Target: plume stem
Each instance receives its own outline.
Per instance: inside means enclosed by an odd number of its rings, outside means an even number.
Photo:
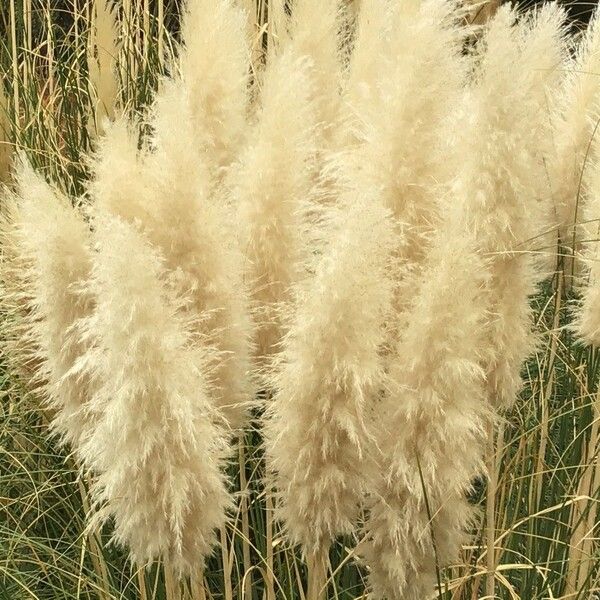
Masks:
[[[145,577],[145,567],[140,567],[137,572],[137,577],[140,594],[140,600],[147,600],[147,595]]]
[[[196,576],[192,578],[191,586],[192,588],[192,596],[193,600],[206,600],[206,592],[204,582],[204,569],[201,569]]]
[[[494,425],[490,423],[489,427],[486,459],[488,472],[488,490],[486,496],[486,540],[487,550],[486,555],[487,567],[486,582],[485,586],[486,590],[486,597],[495,598],[495,572],[496,568],[495,537],[496,525],[495,521],[496,505],[496,493],[498,482],[498,475]]]
[[[231,571],[230,558],[228,553],[227,534],[225,526],[222,526],[220,532],[223,569],[224,589],[224,600],[233,600],[233,592],[231,580]]]
[[[327,568],[328,562],[329,544],[325,544],[312,555],[311,555],[308,561],[308,579],[307,600],[326,600],[327,578]]]
[[[273,528],[273,515],[274,507],[273,502],[272,489],[270,488],[266,490],[266,561],[267,565],[266,580],[266,590],[267,600],[275,600],[274,577]]]
[[[250,550],[250,529],[248,511],[248,484],[246,476],[246,472],[245,441],[243,433],[239,441],[239,466],[240,488],[242,493],[240,501],[240,506],[242,530],[242,550],[244,570],[245,574],[244,581],[244,596],[248,599],[252,599],[252,568]]]
[[[173,568],[171,564],[166,563],[164,566],[164,571],[165,591],[167,600],[180,600],[180,595],[178,591],[177,585],[174,577]]]

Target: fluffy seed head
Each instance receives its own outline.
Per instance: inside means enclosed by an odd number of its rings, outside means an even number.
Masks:
[[[396,241],[389,213],[373,200],[358,203],[339,215],[338,228],[312,279],[296,287],[296,310],[284,343],[272,386],[275,391],[266,426],[267,462],[280,498],[279,518],[284,522],[292,542],[300,544],[307,556],[326,547],[338,535],[351,532],[362,496],[373,474],[370,449],[372,438],[369,425],[372,408],[383,376],[379,353],[392,294],[392,280],[389,274],[392,250]]]
[[[312,191],[311,170],[314,153],[313,130],[309,124],[314,122],[312,106],[309,99],[310,83],[307,60],[295,57],[293,53],[284,50],[267,68],[261,96],[261,107],[254,131],[249,137],[250,141],[233,172],[232,191],[233,201],[239,211],[239,219],[243,229],[241,243],[247,259],[248,276],[252,284],[258,330],[256,351],[260,361],[276,352],[282,336],[282,323],[279,315],[281,303],[289,299],[291,286],[300,276],[306,251],[303,234]]]
[[[73,329],[77,321],[88,314],[92,306],[92,300],[84,290],[90,267],[89,234],[88,227],[76,209],[72,207],[68,199],[52,188],[22,157],[17,163],[15,196],[9,202],[8,214],[2,228],[3,248],[2,266],[3,304],[12,313],[9,322],[16,328],[6,338],[6,351],[21,373],[36,390],[46,406],[50,408],[53,428],[63,441],[72,444],[76,449],[88,434],[93,421],[87,406],[88,383],[85,378],[71,372],[74,362],[86,348]]]
[[[476,275],[484,270],[472,239],[456,224],[446,223],[438,232],[425,262],[417,289],[408,311],[410,316],[398,344],[397,361],[391,368],[387,395],[377,411],[382,425],[374,430],[378,432],[380,476],[368,503],[369,515],[365,528],[365,540],[359,549],[370,568],[369,581],[375,598],[398,598],[416,600],[431,593],[435,576],[436,556],[432,542],[432,528],[436,542],[437,556],[442,567],[456,559],[461,545],[465,541],[472,514],[466,496],[472,481],[483,469],[483,441],[488,409],[485,404],[484,373],[480,366],[478,334],[483,322],[484,308]]]
[[[77,368],[86,373],[97,384],[90,401],[95,411],[102,415],[82,451],[95,476],[92,490],[102,519],[114,518],[114,540],[128,547],[132,561],[141,565],[161,557],[182,574],[201,568],[214,542],[214,529],[223,526],[230,501],[220,469],[224,443],[208,400],[206,373],[208,347],[193,336],[188,317],[181,311],[182,301],[164,284],[168,277],[163,258],[136,227],[110,215],[99,214],[94,223],[96,243],[89,293],[97,300],[93,315],[80,323],[81,336],[89,343],[89,350],[78,362]]]

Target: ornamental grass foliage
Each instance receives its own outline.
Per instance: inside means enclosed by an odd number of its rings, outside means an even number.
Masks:
[[[368,597],[379,600],[595,598],[600,586],[598,527],[600,281],[598,250],[600,211],[600,12],[583,31],[574,33],[564,8],[551,2],[529,9],[474,5],[453,0],[328,0],[260,1],[209,0],[75,3],[60,20],[49,2],[5,0],[0,66],[5,77],[0,94],[0,374],[0,598],[320,600]]]

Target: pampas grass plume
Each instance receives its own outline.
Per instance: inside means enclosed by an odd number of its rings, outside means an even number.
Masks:
[[[389,44],[393,10],[389,0],[362,0],[356,8],[357,12],[352,52],[349,57],[348,71],[343,82],[341,110],[342,116],[342,125],[350,126],[350,131],[344,133],[349,137],[342,137],[341,144],[345,145],[353,140],[356,130],[360,128],[360,121],[369,103],[373,101],[376,91],[382,65],[380,58],[390,50],[385,46]]]
[[[311,99],[314,103],[318,132],[326,146],[331,138],[339,107],[339,91],[341,83],[341,62],[338,33],[341,25],[339,0],[294,0],[289,25],[291,45],[294,52],[309,59],[311,83]]]
[[[484,400],[484,373],[480,366],[478,333],[483,321],[485,306],[480,295],[478,274],[484,269],[472,239],[455,220],[451,219],[439,229],[428,255],[413,299],[408,309],[409,317],[396,351],[397,361],[391,366],[387,396],[377,412],[383,426],[377,428],[380,453],[380,476],[369,501],[369,517],[365,526],[365,540],[359,548],[369,567],[369,582],[375,598],[420,600],[433,591],[436,568],[445,566],[455,559],[471,523],[472,511],[466,498],[473,479],[483,471],[483,442],[488,410]]]
[[[465,115],[458,144],[464,160],[453,189],[467,229],[475,232],[480,250],[487,259],[490,279],[487,285],[489,318],[486,327],[487,351],[486,366],[491,403],[500,407],[513,404],[521,384],[521,365],[534,348],[529,300],[541,276],[533,251],[532,242],[538,235],[544,212],[543,202],[539,198],[543,166],[540,150],[548,146],[548,117],[544,104],[543,86],[551,84],[562,59],[560,43],[565,14],[555,6],[543,8],[534,20],[516,24],[516,13],[507,7],[501,7],[491,22],[486,36],[479,46],[480,65],[474,86],[468,93],[464,105]],[[484,140],[495,140],[490,145]]]
[[[184,44],[180,57],[180,70],[189,94],[190,114],[193,124],[195,146],[204,151],[213,175],[218,175],[221,169],[229,165],[245,132],[245,122],[248,100],[248,79],[250,60],[250,53],[245,33],[246,25],[246,16],[233,0],[188,0],[183,18],[182,33]]]
[[[64,442],[72,444],[76,450],[89,433],[93,420],[87,406],[88,381],[71,371],[76,359],[86,350],[75,330],[76,322],[90,313],[92,302],[84,287],[88,277],[91,264],[88,227],[79,213],[61,193],[50,187],[42,177],[34,171],[24,158],[20,157],[16,166],[16,190],[13,198],[7,197],[8,207],[2,233],[3,241],[2,277],[3,281],[3,305],[11,305],[15,311],[13,322],[18,329],[6,341],[11,356],[29,376],[45,406],[50,408],[52,421],[51,426]]]
[[[76,366],[97,383],[90,402],[101,417],[82,450],[95,475],[93,493],[103,518],[114,517],[114,539],[128,547],[132,561],[139,565],[160,558],[182,575],[200,569],[214,542],[214,530],[226,522],[226,510],[231,503],[220,467],[225,445],[210,405],[206,371],[210,349],[193,335],[189,320],[182,311],[183,300],[175,296],[164,283],[168,277],[164,260],[138,229],[116,217],[99,213],[94,222],[96,245],[89,290],[97,302],[93,314],[80,324],[81,334],[89,343],[89,349]]]
[[[352,532],[359,504],[372,476],[370,457],[370,415],[382,375],[379,352],[384,335],[384,325],[391,299],[393,283],[389,273],[392,250],[396,241],[392,219],[387,211],[373,200],[358,202],[334,220],[339,228],[332,232],[331,244],[318,264],[314,278],[295,286],[297,298],[290,329],[285,338],[272,386],[275,391],[265,427],[267,460],[280,500],[278,516],[284,523],[290,540],[301,545],[305,556],[310,557],[326,551],[335,536]]]
[[[444,0],[427,0],[421,6],[411,1],[395,6],[391,17],[393,21],[391,39],[380,59],[384,65],[378,68],[373,101],[359,105],[365,112],[359,116],[364,124],[359,136],[362,142],[355,153],[356,161],[354,181],[360,189],[379,189],[385,204],[404,226],[405,238],[401,253],[402,259],[416,270],[426,251],[429,237],[437,221],[438,201],[435,186],[449,179],[449,158],[444,146],[445,124],[458,99],[464,71],[460,56],[461,31],[456,22],[456,5]],[[400,311],[404,300],[399,296],[397,303]]]
[[[574,327],[579,337],[586,343],[596,346],[600,345],[600,225],[600,163],[595,159],[594,163],[588,166],[588,175],[585,180],[586,188],[586,202],[583,210],[585,237],[585,242],[583,246],[583,257],[586,268],[585,277],[582,282],[581,291],[581,300],[575,315]]]
[[[278,313],[281,303],[289,299],[289,288],[301,274],[302,260],[305,253],[303,231],[305,227],[304,216],[308,210],[312,191],[311,168],[314,155],[314,129],[309,125],[314,122],[313,106],[310,101],[310,82],[307,59],[297,57],[287,49],[279,55],[274,56],[266,71],[261,96],[261,106],[256,126],[234,172],[232,196],[238,209],[242,232],[242,245],[248,261],[248,277],[252,283],[257,325],[257,356],[264,359],[275,352],[282,336],[282,324]]]
[[[596,10],[577,48],[574,56],[564,66],[566,75],[555,103],[554,120],[554,134],[555,146],[548,168],[554,203],[555,226],[562,246],[576,253],[578,241],[581,237],[577,224],[581,219],[585,197],[584,190],[581,184],[587,168],[588,159],[595,160],[589,153],[591,143],[597,123],[600,118],[600,82],[597,75],[600,69],[600,13]],[[571,262],[568,258],[565,272],[577,271],[576,266]]]

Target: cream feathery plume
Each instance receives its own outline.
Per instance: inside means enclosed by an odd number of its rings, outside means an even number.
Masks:
[[[119,216],[128,221],[138,220],[143,223],[151,221],[150,209],[149,180],[151,176],[147,163],[147,148],[138,149],[139,132],[134,123],[130,123],[125,116],[118,116],[114,122],[110,123],[103,137],[98,140],[94,154],[88,162],[93,176],[88,185],[88,192],[93,204],[101,207],[105,211]]]
[[[436,568],[444,567],[457,558],[473,515],[466,497],[474,478],[483,472],[483,445],[489,409],[485,403],[484,373],[480,366],[479,333],[485,314],[485,306],[480,291],[480,275],[485,273],[484,265],[477,253],[474,241],[456,219],[449,219],[438,230],[422,270],[415,294],[407,311],[409,317],[396,351],[397,361],[391,366],[387,396],[378,413],[383,427],[377,427],[381,474],[368,502],[368,517],[359,551],[369,566],[369,580],[373,597],[391,600],[420,600],[429,596],[434,590]]]
[[[562,87],[555,102],[554,121],[555,148],[547,166],[554,202],[554,222],[560,243],[564,250],[574,255],[565,259],[565,274],[577,274],[578,270],[575,258],[581,237],[577,223],[581,221],[585,201],[582,184],[585,175],[586,165],[591,157],[590,149],[600,118],[600,82],[597,74],[600,70],[600,12],[596,10],[577,48],[574,56],[564,67],[566,73]]]
[[[342,66],[341,62],[339,33],[340,25],[340,0],[293,0],[289,28],[290,43],[296,55],[310,58],[311,100],[315,106],[316,121],[318,126],[317,131],[326,146],[330,141],[339,108]]]
[[[243,425],[252,399],[251,364],[253,325],[249,312],[249,291],[244,279],[244,258],[235,229],[235,212],[227,203],[224,195],[208,188],[208,170],[202,168],[203,158],[202,149],[194,148],[194,134],[186,116],[192,111],[189,91],[185,82],[172,82],[157,100],[154,112],[154,139],[155,153],[149,157],[149,168],[155,175],[151,178],[152,212],[155,225],[152,229],[151,238],[164,251],[168,266],[177,274],[177,283],[183,291],[191,291],[189,310],[206,316],[202,329],[210,343],[222,354],[214,368],[215,402],[223,411],[231,427],[237,429]]]
[[[231,501],[221,469],[226,442],[216,424],[208,396],[205,371],[211,349],[194,335],[189,318],[182,310],[185,300],[171,291],[165,282],[171,276],[160,253],[136,227],[116,217],[96,212],[94,222],[95,250],[88,290],[96,301],[93,313],[79,324],[80,333],[90,347],[76,364],[76,369],[88,375],[96,384],[89,402],[101,417],[82,449],[82,454],[95,475],[92,490],[96,503],[102,505],[95,518],[114,519],[114,540],[127,547],[132,561],[141,566],[160,558],[183,576],[201,568],[215,541],[214,529],[224,525]]]
[[[87,381],[71,370],[76,360],[86,349],[73,328],[77,321],[90,313],[93,301],[83,288],[90,271],[89,229],[83,218],[64,196],[54,189],[21,157],[16,164],[16,189],[14,197],[6,197],[6,215],[2,227],[2,304],[13,313],[9,323],[16,329],[3,341],[8,358],[39,396],[45,407],[50,409],[51,426],[63,442],[71,444],[77,451],[93,425],[93,417],[87,406],[89,386]]]
[[[490,400],[496,406],[508,406],[513,403],[521,386],[520,372],[523,362],[533,349],[532,318],[529,299],[542,275],[538,268],[532,244],[538,234],[544,208],[539,198],[543,166],[542,148],[547,147],[548,121],[541,90],[562,62],[560,41],[564,25],[564,12],[553,5],[538,13],[533,24],[515,26],[516,14],[509,7],[501,7],[492,20],[487,34],[477,48],[481,63],[474,85],[466,97],[457,148],[464,160],[453,189],[467,229],[475,233],[481,253],[488,258],[488,270],[491,278],[486,287],[489,315],[482,339],[487,348],[485,361]]]
[[[352,154],[354,162],[353,184],[360,190],[378,189],[384,203],[402,225],[404,232],[402,243],[396,251],[398,258],[407,268],[395,291],[395,306],[398,317],[390,329],[390,349],[393,354],[403,311],[414,291],[414,283],[439,218],[439,195],[436,190],[453,176],[454,155],[448,148],[450,118],[459,100],[465,74],[461,52],[462,31],[458,22],[457,5],[450,0],[426,0],[422,3],[410,0],[396,5],[393,10],[389,44],[384,44],[386,51],[381,57],[383,64],[378,70],[372,101],[359,105],[363,112],[357,117],[362,120],[361,129],[354,131],[360,141]]]
[[[194,132],[194,145],[200,149],[209,163],[211,175],[218,175],[219,171],[230,164],[245,133],[250,59],[249,49],[245,32],[247,19],[242,9],[235,4],[234,0],[188,0],[183,18],[182,33],[184,44],[180,56],[180,70],[188,92],[190,113]]]
[[[336,536],[352,532],[359,505],[372,477],[370,418],[383,375],[379,352],[384,336],[384,324],[389,314],[393,283],[389,270],[392,264],[392,250],[397,243],[394,225],[388,211],[373,198],[366,198],[340,210],[331,234],[331,243],[316,266],[314,276],[294,286],[296,297],[294,312],[273,376],[274,398],[268,408],[265,430],[267,464],[280,500],[276,514],[285,525],[290,541],[300,545],[309,561],[326,556],[330,544]]]
[[[234,232],[232,212],[224,199],[211,190],[209,168],[203,158],[205,149],[196,145],[187,88],[181,81],[165,81],[152,112],[153,137],[151,143],[154,152],[137,152],[135,133],[123,122],[117,123],[101,143],[97,158],[93,165],[95,174],[91,195],[106,211],[131,221],[139,220],[150,240],[163,252],[167,268],[173,272],[172,282],[181,293],[190,297],[185,309],[196,316],[195,325],[220,352],[217,364],[211,370],[214,386],[212,396],[215,404],[223,413],[230,427],[236,429],[242,426],[252,397],[250,367],[252,327],[249,314],[247,289],[243,279],[244,259]]]
[[[363,105],[364,113],[363,145],[356,153],[357,165],[356,181],[363,187],[380,189],[384,202],[398,220],[406,224],[407,244],[404,251],[407,262],[417,263],[425,251],[427,236],[435,225],[438,200],[432,188],[448,179],[447,167],[448,159],[444,152],[443,139],[444,124],[457,102],[464,79],[463,67],[460,57],[462,34],[457,22],[456,5],[445,0],[429,0],[422,3],[410,1],[397,6],[393,14],[391,42],[386,53],[381,58],[385,66],[378,70],[377,93],[373,102]]]
[[[339,146],[343,147],[360,138],[361,116],[365,111],[365,106],[372,102],[380,75],[380,69],[384,68],[384,62],[380,58],[387,53],[392,23],[392,7],[389,0],[362,0],[357,9],[356,24],[347,73],[342,85],[342,96],[340,108],[341,115],[339,123],[339,131],[335,131],[339,139]]]
[[[526,150],[533,155],[530,160],[531,176],[531,192],[535,197],[537,226],[530,233],[532,239],[529,245],[534,250],[537,265],[545,277],[556,271],[556,206],[549,169],[555,156],[555,109],[564,79],[564,68],[567,62],[567,16],[563,8],[555,4],[549,3],[520,15],[517,26],[519,31],[520,62],[528,80],[528,92],[524,105],[536,119],[531,121],[530,147]]]
[[[117,41],[117,25],[114,10],[109,7],[108,0],[95,0],[94,9],[95,17],[90,27],[88,45],[88,64],[91,96],[93,103],[93,111],[90,129],[100,135],[104,135],[104,121],[114,119],[119,90],[119,85],[117,73],[117,58],[120,52]]]
[[[233,168],[232,199],[237,207],[242,230],[242,244],[248,263],[248,277],[251,282],[257,323],[256,350],[260,365],[277,350],[282,337],[282,323],[279,315],[281,303],[289,299],[290,286],[300,277],[306,248],[303,235],[312,191],[311,167],[314,156],[313,106],[310,101],[310,82],[307,59],[297,57],[287,49],[273,57],[267,68],[261,94],[261,106],[256,125],[237,165]]]

